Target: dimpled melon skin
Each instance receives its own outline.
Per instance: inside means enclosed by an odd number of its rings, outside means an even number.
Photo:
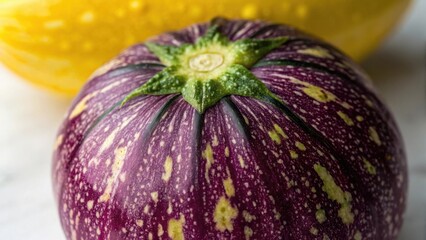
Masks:
[[[221,32],[233,40],[252,37],[261,38],[286,36],[290,39],[280,47],[272,51],[250,69],[283,103],[275,104],[241,96],[227,96],[201,114],[178,95],[140,96],[122,106],[118,105],[127,94],[144,83],[163,68],[158,59],[142,44],[132,46],[97,71],[75,99],[59,131],[53,158],[53,180],[60,218],[67,239],[263,239],[395,239],[402,224],[406,200],[407,182],[406,160],[401,137],[392,116],[375,93],[368,78],[357,65],[333,47],[285,25],[273,25],[258,21],[221,21]],[[162,44],[176,45],[192,43],[204,33],[209,24],[196,24],[180,31],[158,35],[152,41]]]
[[[322,0],[318,1],[306,0],[231,0],[164,0],[158,1],[136,0],[109,0],[107,5],[104,0],[0,0],[0,61],[22,77],[38,85],[69,94],[76,94],[92,72],[101,65],[132,44],[145,40],[151,36],[167,31],[178,29],[197,22],[207,21],[216,16],[223,16],[231,18],[260,19],[293,25],[318,36],[330,42],[358,60],[364,57],[374,50],[377,46],[397,24],[411,0],[381,0],[369,1],[347,0]]]

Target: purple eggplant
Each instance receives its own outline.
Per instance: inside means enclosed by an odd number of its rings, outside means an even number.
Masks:
[[[288,26],[256,21],[231,20],[216,18],[209,23],[197,24],[176,32],[165,33],[128,49],[94,73],[73,103],[58,134],[53,159],[53,182],[61,222],[67,239],[310,239],[368,239],[395,240],[402,225],[407,193],[407,167],[402,139],[396,124],[387,108],[377,96],[367,75],[345,55],[328,44]]]

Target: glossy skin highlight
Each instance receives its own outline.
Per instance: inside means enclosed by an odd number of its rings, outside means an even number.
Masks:
[[[410,0],[376,0],[372,1],[346,0],[250,0],[217,0],[213,1],[197,0],[166,0],[158,1],[136,0],[109,0],[107,4],[100,0],[0,0],[0,61],[20,75],[34,83],[57,91],[75,94],[94,70],[128,46],[145,40],[149,37],[167,31],[178,29],[197,22],[207,21],[219,15],[231,18],[260,19],[293,25],[301,29],[321,37],[335,45],[356,59],[361,59],[374,50],[396,25],[409,5]]]
[[[163,69],[160,61],[142,43],[131,47],[97,71],[74,101],[58,134],[53,164],[54,187],[61,221],[67,239],[310,239],[396,239],[402,223],[406,200],[407,180],[406,161],[401,137],[393,118],[375,93],[368,78],[356,64],[331,46],[284,25],[279,26],[257,21],[224,21],[220,31],[233,41],[247,37],[265,38],[286,36],[289,40],[256,63],[250,69],[283,103],[262,101],[247,97],[227,96],[201,114],[178,95],[138,96],[120,107],[119,103],[132,91]],[[192,43],[206,31],[208,24],[192,26],[180,31],[161,35],[152,40],[158,44],[173,45]]]

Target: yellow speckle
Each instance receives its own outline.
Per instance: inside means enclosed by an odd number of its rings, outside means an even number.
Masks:
[[[226,195],[229,197],[233,197],[235,194],[235,190],[232,179],[229,176],[227,179],[223,180],[223,183]]]
[[[297,142],[296,140],[295,145],[299,150],[304,151],[306,150],[306,148],[304,144],[298,141]]]
[[[306,55],[308,55],[320,58],[333,58],[333,57],[326,49],[319,47],[315,47],[317,48],[311,48],[298,50],[297,52]]]
[[[168,229],[167,227],[168,236],[173,240],[184,240],[183,226],[185,223],[185,218],[183,214],[182,216],[181,214],[180,219],[170,219],[168,222]]]
[[[171,157],[169,156],[167,156],[164,165],[164,171],[162,175],[162,180],[165,180],[163,181],[168,182],[171,176],[173,165],[173,161]]]
[[[137,220],[136,221],[137,226],[142,227],[144,222],[142,221],[144,220],[139,219]]]
[[[254,4],[246,4],[246,5],[242,7],[241,14],[242,17],[247,19],[251,19],[256,18],[259,16],[259,11],[258,7]]]
[[[99,202],[107,202],[110,198],[111,193],[113,189],[114,184],[116,181],[122,168],[124,163],[124,160],[127,150],[126,146],[115,150],[115,156],[114,161],[112,167],[112,172],[111,176],[107,179],[107,185],[105,189],[103,194],[99,197]]]
[[[101,153],[105,151],[105,150],[111,146],[116,136],[116,135],[120,129],[121,128],[118,128],[116,129],[109,134],[102,143],[101,147],[99,149],[99,153]]]
[[[101,228],[97,227],[96,232],[97,235],[100,235],[101,233],[100,229]]]
[[[170,214],[172,213],[173,209],[173,207],[171,201],[169,200],[168,204],[167,213]]]
[[[274,217],[277,221],[278,220],[281,218],[281,214],[278,212],[274,210],[275,212]]]
[[[156,204],[158,201],[158,192],[153,192],[150,194],[152,199]]]
[[[149,205],[145,205],[144,209],[143,210],[144,213],[147,214],[148,214],[149,210],[150,210],[150,206]]]
[[[363,159],[364,165],[365,170],[370,174],[375,175],[376,173],[376,169],[370,162],[365,159]]]
[[[164,233],[164,232],[163,228],[161,224],[158,224],[158,234],[157,234],[160,238]]]
[[[53,20],[47,21],[44,23],[44,27],[45,29],[52,30],[61,28],[65,25],[63,20],[56,19],[58,20]]]
[[[274,128],[277,133],[281,135],[284,139],[288,139],[288,137],[280,126],[276,124],[274,124]]]
[[[92,93],[87,95],[76,104],[74,108],[71,112],[69,116],[69,119],[71,119],[79,115],[86,109],[87,105],[86,106],[87,101],[93,97],[95,94],[96,96],[96,92]]]
[[[250,223],[252,221],[256,219],[256,217],[250,214],[248,211],[244,210],[242,213],[242,215],[245,221]]]
[[[119,175],[119,179],[121,182],[125,182],[126,178],[126,173],[124,172]]]
[[[357,230],[354,236],[354,240],[362,240],[362,234],[358,231]]]
[[[314,164],[314,169],[319,176],[323,182],[322,190],[326,193],[331,200],[338,202],[341,206],[338,212],[338,214],[344,224],[349,224],[353,223],[354,219],[354,215],[351,211],[351,203],[352,198],[349,192],[344,192],[335,182],[333,178],[327,170],[327,169],[318,164]]]
[[[379,136],[375,128],[373,127],[369,127],[369,128],[368,132],[369,130],[370,139],[374,142],[379,146],[381,146],[381,141]]]
[[[227,147],[225,147],[225,156],[228,157],[230,156],[229,148]]]
[[[311,229],[309,229],[309,232],[313,235],[317,235],[318,233],[318,229],[314,228],[316,227],[311,227]]]
[[[250,123],[248,118],[244,115],[243,116],[244,120],[247,125],[249,125],[249,123]]]
[[[202,157],[205,159],[206,159],[205,173],[205,177],[208,183],[210,183],[209,175],[209,171],[211,167],[214,162],[213,153],[212,147],[211,147],[210,143],[208,143],[205,149],[202,153]]]
[[[213,137],[212,144],[213,148],[214,147],[219,145],[218,138],[215,134]]]
[[[318,209],[316,212],[315,216],[318,222],[321,223],[325,222],[326,221],[326,217],[325,212],[323,209]]]
[[[110,84],[108,84],[99,91],[100,93],[104,93],[110,91],[112,89],[116,89],[114,88],[121,84],[122,84],[123,80],[121,81],[117,81]],[[109,70],[112,65],[108,66],[107,66]],[[106,72],[108,71],[106,70],[105,69],[103,73],[100,74],[102,74]]]
[[[368,99],[365,99],[365,103],[368,104],[366,105],[372,108],[374,107],[374,105],[372,101]]]
[[[245,239],[248,240],[252,237],[253,233],[253,231],[250,227],[246,226],[244,228]]]
[[[243,157],[240,155],[238,155],[238,159],[241,167],[244,168],[245,168],[245,163]]]
[[[288,137],[280,126],[276,124],[274,124],[274,129],[270,131],[268,131],[268,134],[271,139],[278,144],[281,144],[281,140],[280,136],[284,139],[288,139]]]
[[[365,119],[361,116],[357,116],[356,119],[358,122],[361,122]]]
[[[306,17],[308,13],[308,7],[306,5],[300,4],[302,5],[298,5],[296,8],[296,13],[298,17],[302,19]]]
[[[270,130],[272,131],[268,131],[268,134],[269,136],[275,143],[280,144],[281,144],[281,140],[278,134],[275,130]]]
[[[216,229],[222,232],[223,232],[227,230],[230,232],[234,231],[233,230],[233,220],[237,217],[238,213],[237,209],[232,207],[230,201],[223,196],[219,199],[219,200],[215,208],[214,214],[213,215],[214,219],[213,219],[216,224]]]
[[[350,109],[353,107],[351,105],[346,102],[342,102],[344,103],[340,103],[342,104],[340,105],[346,109]]]
[[[153,239],[153,235],[150,231],[148,234],[148,240],[152,240]]]
[[[348,118],[350,117],[341,111],[338,111],[337,113],[341,119],[343,119],[345,123],[349,126],[353,126],[354,124],[354,123],[351,118]]]
[[[289,153],[290,153],[290,157],[293,159],[297,159],[298,158],[298,154],[293,150],[290,150]]]
[[[319,87],[292,77],[289,77],[290,81],[297,84],[304,86],[304,87],[300,89],[307,95],[315,100],[319,102],[325,103],[338,100],[337,99],[335,95],[328,91]]]
[[[275,210],[273,211],[275,211],[274,216],[275,219],[278,220],[281,218],[281,214]]]
[[[87,209],[90,210],[93,208],[94,202],[93,200],[89,200],[87,203]]]
[[[63,134],[60,134],[56,139],[54,146],[54,149],[56,149],[62,144],[63,140]]]
[[[325,103],[333,101],[335,101],[336,97],[331,93],[319,87],[311,85],[311,86],[303,88],[302,91],[309,96],[319,102]]]
[[[90,23],[94,21],[95,20],[95,16],[94,12],[90,11],[85,11],[87,12],[82,13],[79,18],[79,21],[82,23]]]

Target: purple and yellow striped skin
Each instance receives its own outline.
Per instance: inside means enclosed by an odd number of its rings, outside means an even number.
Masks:
[[[59,132],[54,153],[53,170],[54,187],[61,221],[67,239],[283,239],[367,239],[388,240],[396,238],[402,223],[406,200],[407,182],[406,160],[401,137],[392,116],[374,92],[367,76],[353,62],[329,45],[287,26],[270,24],[258,21],[222,21],[221,32],[233,40],[244,38],[263,38],[287,36],[290,40],[266,56],[250,69],[282,102],[274,100],[263,101],[247,97],[227,96],[203,113],[198,112],[178,95],[140,96],[120,107],[121,101],[132,91],[163,69],[161,62],[142,44],[131,47],[95,73],[75,100]],[[178,32],[166,33],[151,40],[156,43],[172,45],[192,43],[206,31],[208,24],[192,25]]]

